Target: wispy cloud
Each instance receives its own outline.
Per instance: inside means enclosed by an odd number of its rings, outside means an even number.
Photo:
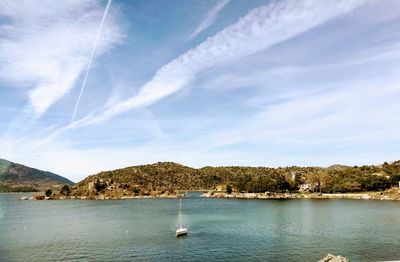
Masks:
[[[44,0],[46,1],[0,1],[0,16],[4,22],[0,28],[0,79],[28,89],[30,105],[36,115],[40,116],[53,104],[73,88],[77,80],[83,71],[87,63],[98,28],[105,8],[96,1],[85,0],[59,1]],[[119,43],[122,37],[121,31],[115,17],[110,17],[105,24],[97,48],[96,54],[100,55]]]
[[[192,40],[193,39],[199,34],[213,24],[216,20],[220,11],[231,1],[229,0],[218,0],[214,7],[207,13],[204,19],[190,35],[187,40],[188,41]]]
[[[149,105],[180,90],[191,83],[199,72],[212,67],[227,63],[263,50],[297,35],[321,24],[332,18],[350,11],[366,2],[365,0],[335,1],[279,1],[254,9],[236,23],[224,29],[218,33],[159,69],[151,80],[140,89],[137,95],[129,99],[116,102],[98,113],[90,115],[74,123],[75,127],[84,126],[103,121],[128,110]]]
[[[238,126],[234,126],[208,138],[211,144],[222,146],[246,142],[247,143],[272,143],[277,147],[301,148],[305,150],[311,148],[323,150],[331,150],[349,148],[354,149],[371,147],[385,147],[389,150],[387,143],[391,141],[397,141],[400,137],[397,131],[400,125],[393,123],[389,128],[386,123],[390,123],[395,118],[400,109],[400,105],[393,103],[399,96],[398,77],[384,84],[380,83],[353,82],[339,89],[321,93],[302,95],[280,103],[268,106],[262,111],[242,122]]]

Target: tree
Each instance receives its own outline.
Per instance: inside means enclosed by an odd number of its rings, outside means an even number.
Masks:
[[[48,197],[50,197],[52,195],[53,191],[51,189],[47,189],[45,192],[45,196]]]
[[[400,181],[400,174],[395,174],[397,175],[392,175],[390,178],[391,187],[392,186],[398,186]]]
[[[71,190],[70,191],[70,187],[67,185],[65,185],[61,187],[60,192],[62,195],[69,195]]]
[[[233,193],[232,192],[232,186],[228,184],[226,187],[226,192],[229,194]]]
[[[281,175],[278,175],[276,178],[276,184],[278,191],[278,192],[282,192],[290,189],[290,185],[286,179],[285,176]]]
[[[314,172],[308,175],[307,180],[313,190],[313,192],[317,191],[322,192],[322,190],[327,191],[328,191],[329,187],[331,187],[331,184],[332,182],[330,177],[326,172],[322,171],[316,171],[318,172]]]
[[[135,194],[139,194],[140,193],[140,189],[136,187],[133,187],[132,192]]]
[[[361,189],[361,184],[360,184],[356,182],[346,182],[341,185],[341,188],[344,193],[345,192],[351,192],[360,191]]]
[[[95,188],[97,192],[103,191],[107,186],[106,184],[99,181],[96,181],[94,185]]]
[[[323,192],[330,192],[332,191],[333,181],[332,177],[325,172],[321,172],[320,175],[320,191]]]

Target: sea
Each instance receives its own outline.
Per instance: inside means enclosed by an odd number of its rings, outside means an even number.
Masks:
[[[190,192],[189,197],[182,200],[182,218],[189,231],[187,236],[176,238],[175,234],[179,221],[179,199],[92,200],[55,200],[41,201],[17,200],[22,194],[0,194],[0,261],[176,261],[318,261],[329,253],[346,257],[353,261],[377,261],[400,260],[400,202],[372,200],[335,200],[329,199],[317,200],[307,199],[275,200],[250,200],[202,198],[198,192]]]

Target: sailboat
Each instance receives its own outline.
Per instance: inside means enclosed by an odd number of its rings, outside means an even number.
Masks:
[[[188,231],[188,229],[184,226],[182,224],[182,198],[180,198],[180,204],[179,221],[179,227],[176,231],[176,237],[183,236],[183,235],[187,235]]]

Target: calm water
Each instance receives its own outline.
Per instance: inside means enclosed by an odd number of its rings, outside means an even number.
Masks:
[[[178,220],[177,211],[180,203],[176,200],[161,199],[102,201],[18,201],[16,194],[0,194],[0,261],[190,261],[216,260],[221,261],[315,261],[325,256],[328,252],[349,257],[353,261],[400,260],[400,202],[349,200],[242,200],[208,199],[198,198],[199,194],[192,193],[190,198],[183,201],[184,220],[190,231],[188,236],[177,239],[174,234]]]

